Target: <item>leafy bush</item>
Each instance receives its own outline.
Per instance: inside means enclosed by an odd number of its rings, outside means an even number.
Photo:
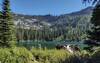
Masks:
[[[14,47],[12,48],[0,48],[0,62],[3,63],[95,63],[93,62],[98,63],[100,63],[100,49],[97,49],[94,53],[90,53],[86,51],[81,51],[81,53],[77,52],[74,54],[72,54],[65,50],[61,50],[51,49],[45,49],[47,48],[43,49],[41,48],[39,49],[33,48],[30,50],[25,49],[27,48],[21,47]]]
[[[23,48],[19,48],[15,47],[16,48],[0,48],[0,62],[3,63],[32,63],[32,60],[34,60],[33,55],[32,56],[31,51],[30,53],[27,49]]]
[[[32,50],[31,48],[31,51],[34,56],[36,61],[44,63],[75,63],[73,62],[79,60],[79,57],[69,53],[68,51],[64,50],[58,50],[54,49],[50,50],[44,49],[46,50],[41,49],[37,49],[33,48]],[[77,58],[77,59],[76,60],[76,58]],[[75,59],[75,60],[74,61],[74,59]]]

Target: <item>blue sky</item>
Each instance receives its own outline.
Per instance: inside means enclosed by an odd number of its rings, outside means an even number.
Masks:
[[[12,12],[18,13],[21,14],[36,15],[43,15],[50,14],[57,15],[69,13],[73,12],[78,11],[89,6],[90,6],[90,4],[84,5],[86,4],[82,4],[82,0],[10,0],[11,2],[11,6]],[[0,4],[1,2],[3,0],[0,0]]]

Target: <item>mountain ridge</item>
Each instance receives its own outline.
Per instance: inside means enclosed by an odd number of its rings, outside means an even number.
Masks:
[[[59,27],[57,26],[61,27],[65,27],[69,25],[70,24],[72,25],[70,26],[76,27],[79,22],[80,22],[83,20],[80,21],[80,18],[81,20],[82,18],[85,23],[86,24],[89,20],[90,18],[85,17],[86,16],[90,17],[92,13],[93,7],[88,7],[86,8],[76,12],[68,13],[70,14],[65,14],[58,16],[54,16],[49,14],[47,15],[30,15],[16,14],[13,13],[13,17],[16,25],[17,27],[21,26],[21,28],[24,28],[29,29],[27,28],[32,27],[36,29],[40,29],[44,27],[45,26],[50,27],[48,28],[55,27]],[[85,18],[86,18],[86,21],[84,21],[84,17]]]

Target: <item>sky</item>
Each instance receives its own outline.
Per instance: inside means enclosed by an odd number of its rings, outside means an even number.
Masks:
[[[87,7],[91,5],[89,4],[86,5],[82,3],[82,0],[10,0],[11,2],[10,1],[12,12],[20,14],[31,15],[44,15],[48,14],[57,15],[65,14],[73,12],[78,11]],[[4,0],[0,0],[0,4],[2,4],[2,1]],[[1,6],[0,8],[1,10]]]

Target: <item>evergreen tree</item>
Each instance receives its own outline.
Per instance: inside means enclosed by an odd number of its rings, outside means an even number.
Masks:
[[[2,10],[3,8],[2,13],[2,20],[0,22],[0,45],[4,47],[11,47],[15,45],[16,43],[15,29],[14,23],[12,19],[11,11],[10,6],[10,1],[8,0],[3,0],[3,5]]]
[[[87,38],[88,36],[88,41],[85,42],[86,45],[87,43],[90,47],[90,48],[94,46],[99,46],[100,44],[100,1],[96,6],[93,11],[93,14],[91,20],[92,25],[91,30],[88,31],[88,35]]]

